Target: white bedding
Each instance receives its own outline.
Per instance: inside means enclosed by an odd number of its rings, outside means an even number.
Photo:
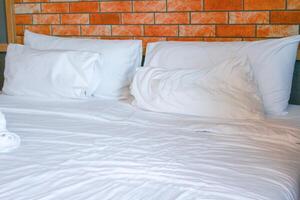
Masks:
[[[108,199],[127,200],[168,200],[183,199],[228,200],[299,200],[300,166],[300,127],[300,107],[290,107],[291,114],[281,119],[268,119],[261,121],[222,121],[215,119],[203,119],[190,116],[153,113],[139,110],[124,102],[101,100],[84,100],[80,101],[68,100],[59,102],[2,96],[0,98],[0,109],[6,114],[8,130],[16,133],[22,138],[22,144],[17,151],[7,154],[0,154],[0,200],[104,200]]]

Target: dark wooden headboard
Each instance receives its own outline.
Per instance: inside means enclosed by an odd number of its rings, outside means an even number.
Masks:
[[[291,95],[290,102],[291,104],[295,104],[300,105],[300,61],[299,59],[296,63],[295,68],[293,82],[292,90]]]

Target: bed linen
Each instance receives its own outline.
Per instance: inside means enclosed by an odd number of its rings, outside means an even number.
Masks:
[[[125,102],[102,100],[68,100],[62,101],[38,100],[22,97],[15,97],[0,95],[0,109],[6,116],[8,129],[18,134],[22,140],[22,144],[18,150],[9,154],[0,154],[0,200],[88,200],[125,199],[135,200],[146,199],[161,200],[189,199],[228,200],[299,200],[300,164],[300,137],[299,116],[284,119],[272,118],[258,121],[224,120],[194,117],[183,115],[165,114],[142,111]]]

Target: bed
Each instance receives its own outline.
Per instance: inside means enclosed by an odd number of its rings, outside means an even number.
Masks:
[[[145,111],[135,108],[126,101],[112,101],[95,99],[83,100],[40,100],[27,97],[15,97],[0,95],[0,108],[6,115],[9,130],[18,134],[22,139],[22,144],[18,150],[9,154],[0,154],[0,200],[84,200],[127,199],[133,200],[150,199],[176,200],[183,199],[244,200],[298,200],[300,188],[300,106],[290,105],[288,116],[268,117],[264,120],[221,120]]]

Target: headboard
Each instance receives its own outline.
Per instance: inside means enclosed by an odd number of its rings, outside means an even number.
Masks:
[[[300,63],[299,59],[296,63],[295,68],[293,80],[292,90],[291,94],[290,103],[293,104],[300,105]]]

